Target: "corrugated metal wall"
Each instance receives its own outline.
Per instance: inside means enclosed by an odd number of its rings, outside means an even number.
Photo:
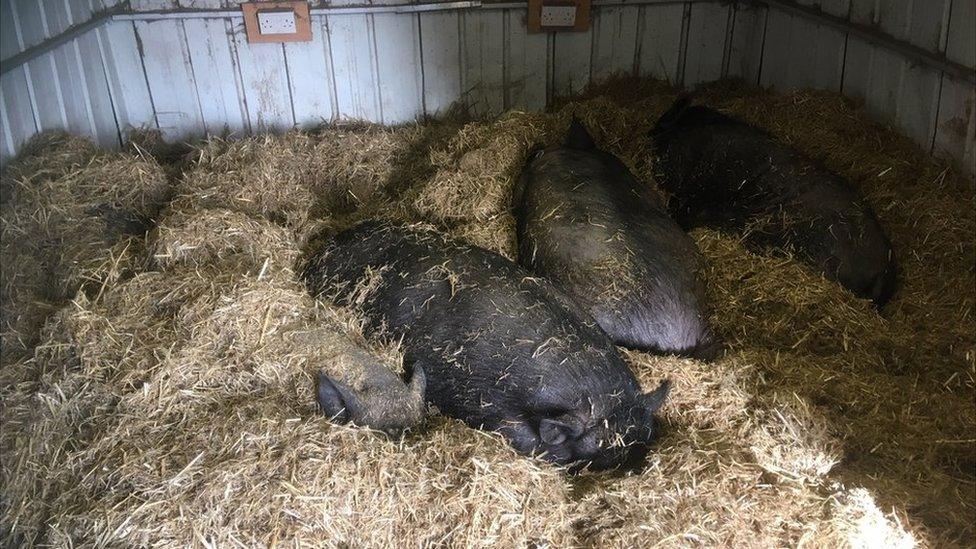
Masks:
[[[120,138],[114,108],[106,79],[105,59],[111,55],[105,31],[99,31],[86,34],[3,74],[0,80],[0,157],[6,159],[25,139],[42,129],[64,128],[74,132],[95,136],[101,145],[118,147]],[[70,27],[86,21],[96,12],[114,6],[115,0],[23,1],[0,0],[0,58],[5,59],[60,34]]]
[[[641,3],[597,6],[589,33],[526,34],[525,9],[499,6],[415,13],[380,12],[375,4],[357,12],[313,16],[313,42],[247,45],[240,18],[200,18],[198,14],[163,20],[113,20],[3,75],[0,84],[3,129],[0,153],[6,159],[26,138],[41,129],[62,127],[95,136],[102,145],[117,145],[130,127],[160,128],[169,139],[186,138],[203,133],[264,131],[345,118],[394,123],[440,113],[459,98],[477,113],[496,113],[510,108],[542,110],[553,97],[577,92],[589,82],[615,74],[649,75],[690,86],[726,76],[738,76],[770,87],[812,86],[833,89],[865,101],[870,111],[901,128],[921,144],[973,165],[973,87],[925,67],[912,65],[889,51],[775,8],[745,4],[645,0]],[[823,9],[854,21],[878,23],[884,31],[973,66],[974,0],[937,0],[931,4],[903,0],[841,0],[829,0]],[[106,7],[98,0],[49,2],[2,0],[2,55],[5,59]],[[132,9],[217,8],[234,0],[184,0],[183,5],[167,0],[132,0]]]
[[[976,128],[976,89],[972,83],[962,81],[933,68],[910,61],[898,53],[869,43],[863,39],[774,7],[762,10],[765,15],[764,47],[758,82],[761,86],[778,88],[811,87],[834,90],[863,102],[873,116],[898,128],[924,148],[942,156],[956,159],[973,173],[975,164],[974,135]],[[895,38],[928,51],[943,54],[949,59],[968,67],[976,67],[976,0],[796,0],[801,5],[818,5],[826,12],[860,24],[874,27]]]

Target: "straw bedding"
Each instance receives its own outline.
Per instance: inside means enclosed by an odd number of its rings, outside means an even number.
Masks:
[[[614,82],[556,106],[549,115],[511,112],[492,120],[431,122],[396,128],[348,126],[200,144],[176,169],[139,152],[105,153],[74,137],[41,137],[3,173],[3,253],[4,361],[2,369],[2,531],[6,544],[200,546],[301,544],[305,545],[602,546],[964,545],[973,544],[976,514],[973,392],[976,324],[972,315],[976,216],[972,185],[836,95],[809,91],[781,95],[721,84],[701,91],[701,100],[760,125],[843,174],[868,197],[891,236],[902,265],[902,289],[881,313],[787,256],[745,247],[736,237],[703,230],[692,233],[706,261],[703,274],[727,353],[713,364],[621,350],[646,387],[669,377],[675,384],[662,416],[664,435],[642,474],[566,476],[560,469],[515,454],[500,438],[435,414],[424,427],[398,438],[329,423],[314,407],[314,372],[343,362],[324,358],[364,351],[396,370],[403,359],[397,344],[365,340],[356,311],[311,299],[295,275],[308,248],[359,219],[380,216],[431,224],[460,238],[515,257],[511,185],[533,147],[558,142],[573,113],[585,122],[600,145],[618,156],[649,186],[655,183],[645,132],[678,92],[658,82]],[[329,336],[312,342],[309,331]]]
[[[82,286],[95,287],[116,282],[132,268],[138,268],[144,256],[138,237],[169,198],[169,182],[156,162],[140,152],[117,154],[102,153],[90,141],[62,133],[49,133],[36,137],[3,173],[0,183],[2,234],[0,244],[3,260],[0,300],[2,304],[2,351],[4,362],[18,358],[35,344],[38,328],[48,314],[71,298]]]

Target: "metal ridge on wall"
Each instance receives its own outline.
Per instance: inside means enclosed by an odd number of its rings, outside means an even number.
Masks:
[[[919,63],[927,65],[962,81],[976,84],[976,69],[952,61],[943,54],[936,53],[898,39],[872,27],[858,24],[822,11],[818,8],[802,5],[793,0],[751,0],[813,20],[859,37],[870,43],[892,50]],[[85,23],[69,28],[63,33],[0,62],[0,75],[10,71],[78,36],[95,29],[110,21],[145,21],[169,19],[222,19],[243,17],[240,10],[233,9],[219,10],[131,11],[121,10],[112,10],[101,13]],[[311,8],[310,15],[332,15],[394,13],[415,13],[475,9],[525,9],[525,2],[483,2],[479,0],[462,0],[463,1],[381,5],[348,6]],[[594,0],[593,7],[605,7],[676,3],[729,3],[717,0]]]

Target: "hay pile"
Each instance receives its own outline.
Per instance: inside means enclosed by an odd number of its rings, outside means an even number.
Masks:
[[[110,154],[98,150],[90,141],[62,133],[44,133],[33,138],[0,177],[0,252],[3,258],[0,276],[0,302],[2,306],[2,343],[4,362],[18,359],[36,343],[36,334],[45,317],[62,305],[82,288],[97,292],[105,285],[114,283],[138,266],[144,256],[140,238],[169,196],[169,183],[159,165],[151,158],[139,152]]]
[[[713,321],[729,352],[714,363],[624,352],[644,384],[668,377],[675,385],[662,417],[665,434],[642,475],[566,477],[560,470],[514,454],[499,438],[435,416],[423,430],[398,439],[329,424],[311,401],[317,355],[342,350],[313,350],[295,335],[325,329],[344,345],[371,353],[397,369],[400,350],[363,339],[357,313],[310,299],[293,274],[309,246],[359,219],[379,215],[433,224],[465,240],[515,256],[510,189],[532,147],[559,142],[571,115],[583,119],[600,145],[619,156],[642,180],[653,186],[653,164],[645,133],[678,92],[656,82],[622,82],[594,90],[543,115],[513,112],[491,121],[430,123],[391,129],[361,126],[229,141],[213,139],[200,146],[141,255],[145,271],[81,294],[49,320],[29,361],[3,364],[3,524],[7,542],[143,545],[449,545],[482,546],[670,545],[831,546],[971,544],[976,537],[974,368],[976,324],[971,314],[976,206],[968,183],[833,94],[801,92],[781,96],[719,85],[701,92],[710,103],[765,127],[837,170],[865,192],[891,235],[902,264],[903,287],[882,314],[792,259],[747,250],[737,239],[706,230],[693,234],[706,260],[706,281],[715,310]]]

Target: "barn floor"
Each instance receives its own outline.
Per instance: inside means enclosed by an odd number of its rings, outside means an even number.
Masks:
[[[643,474],[568,477],[556,468],[516,455],[495,435],[475,431],[440,416],[401,440],[328,423],[312,405],[315,354],[292,337],[308,327],[328,326],[365,346],[354,313],[310,300],[294,273],[309,246],[359,219],[380,216],[432,224],[454,235],[512,257],[515,243],[508,192],[531,146],[559,140],[572,112],[583,118],[603,147],[619,156],[649,185],[654,179],[645,133],[678,91],[653,81],[610,82],[543,115],[512,112],[493,120],[466,122],[462,116],[396,128],[353,125],[236,140],[213,139],[192,147],[169,146],[146,134],[121,154],[99,151],[83,140],[57,135],[37,139],[2,175],[3,334],[0,529],[5,545],[246,546],[256,545],[677,546],[971,546],[976,540],[976,319],[974,315],[976,207],[972,182],[868,118],[838,95],[814,91],[777,95],[724,83],[704,89],[698,99],[754,122],[824,162],[862,190],[888,230],[901,263],[902,288],[882,313],[789,258],[748,250],[735,238],[704,230],[692,233],[706,260],[706,279],[727,353],[714,363],[623,352],[647,386],[667,376],[675,385],[663,416],[667,431]],[[377,344],[374,349],[396,363],[398,347]]]

